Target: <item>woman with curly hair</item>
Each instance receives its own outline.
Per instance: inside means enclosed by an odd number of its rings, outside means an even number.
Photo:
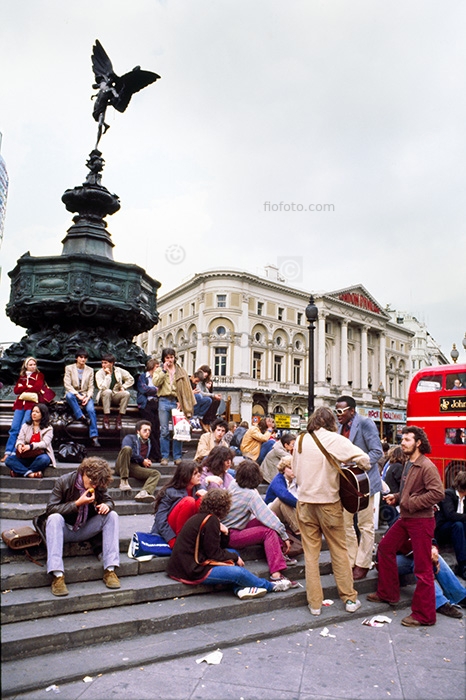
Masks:
[[[206,490],[201,489],[200,482],[201,478],[198,465],[195,461],[181,460],[172,478],[158,493],[154,502],[155,519],[150,533],[163,537],[172,548],[177,536],[185,523],[190,517],[198,512],[202,497],[206,494]]]
[[[185,524],[176,540],[167,568],[168,575],[174,579],[190,585],[203,583],[208,585],[227,584],[233,585],[236,595],[241,599],[262,598],[266,593],[287,590],[290,586],[290,582],[285,580],[274,582],[259,578],[244,568],[244,562],[236,551],[224,549],[228,546],[228,529],[220,522],[228,514],[231,504],[231,495],[221,488],[208,492],[202,500],[198,513],[190,518]]]

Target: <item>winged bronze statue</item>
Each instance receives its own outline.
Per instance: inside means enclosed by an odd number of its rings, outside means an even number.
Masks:
[[[95,100],[93,112],[93,117],[98,123],[98,134],[95,148],[97,149],[102,134],[108,130],[109,125],[105,123],[106,108],[110,105],[120,112],[125,111],[131,99],[132,95],[159,79],[159,75],[149,71],[141,70],[140,66],[136,66],[129,72],[119,77],[115,72],[111,62],[100,42],[96,40],[92,54],[92,66],[95,77],[95,82],[92,87],[99,92],[91,98]]]

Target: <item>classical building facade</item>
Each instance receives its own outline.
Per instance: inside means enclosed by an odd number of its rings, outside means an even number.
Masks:
[[[438,344],[429,332],[425,323],[418,321],[416,317],[405,311],[403,312],[387,309],[393,321],[413,331],[414,335],[411,343],[410,362],[410,376],[412,376],[419,370],[427,366],[444,365],[450,363],[449,359],[445,356]]]
[[[208,364],[213,370],[215,389],[231,400],[231,412],[234,418],[250,421],[253,415],[274,414],[281,424],[299,428],[307,415],[309,333],[305,311],[310,294],[291,287],[279,277],[277,267],[268,266],[264,277],[237,270],[216,270],[197,274],[159,299],[160,323],[150,331],[139,336],[137,341],[148,354],[160,357],[162,347],[173,346],[186,370],[191,373],[202,364]],[[389,438],[405,421],[405,411],[410,369],[409,355],[413,331],[394,320],[361,284],[313,296],[319,312],[315,333],[315,405],[333,406],[339,394],[350,394],[356,399],[359,413],[379,420],[380,406],[376,393],[381,383],[387,395],[384,404],[384,428]]]

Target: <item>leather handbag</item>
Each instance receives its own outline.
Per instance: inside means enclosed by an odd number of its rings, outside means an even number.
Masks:
[[[8,547],[14,550],[26,549],[27,548],[39,545],[41,543],[42,539],[40,535],[36,530],[29,526],[24,526],[22,527],[9,529],[2,532],[1,535],[2,539]]]
[[[60,444],[57,454],[58,461],[63,462],[73,463],[82,462],[86,458],[87,454],[86,448],[82,445],[75,442],[71,441],[69,442]]]
[[[56,394],[46,383],[44,387],[39,391],[40,401],[45,403],[47,404],[51,403],[54,399],[56,395]]]
[[[20,459],[33,459],[40,455],[44,454],[45,450],[41,448],[34,448],[36,449],[31,449],[25,452],[20,452],[17,448],[16,453],[16,457]]]
[[[38,403],[38,394],[34,392],[22,392],[19,397],[19,400],[24,401]]]

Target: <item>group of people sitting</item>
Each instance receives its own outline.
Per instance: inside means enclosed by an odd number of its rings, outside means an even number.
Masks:
[[[341,463],[355,463],[367,472],[372,469],[369,455],[352,441],[351,427],[344,431],[345,418],[357,416],[351,406],[337,408],[340,433],[333,413],[328,407],[318,407],[308,422],[307,431],[298,437],[287,432],[279,438],[272,418],[265,418],[250,427],[215,419],[207,431],[206,414],[217,399],[214,395],[208,407],[203,394],[196,391],[200,380],[193,383],[176,361],[174,350],[165,348],[159,368],[152,359],[138,381],[138,394],[146,399],[145,415],[153,417],[150,404],[158,400],[161,464],[168,463],[171,441],[175,466],[171,480],[157,492],[160,475],[153,462],[153,421],[146,416],[136,426],[136,435],[126,435],[114,467],[122,490],[130,490],[129,477],[144,481],[137,500],[154,501],[154,521],[150,534],[160,536],[171,549],[167,575],[188,584],[230,584],[241,599],[259,597],[271,591],[284,591],[299,585],[283,573],[296,562],[289,554],[291,542],[298,542],[305,557],[307,599],[311,614],[320,615],[323,597],[319,571],[319,558],[323,535],[328,542],[338,594],[350,614],[361,607],[354,584],[358,567],[350,563],[348,534],[339,493],[339,475],[328,458],[329,453]],[[412,612],[402,623],[408,626],[435,623],[435,610],[455,618],[463,616],[456,604],[465,605],[466,591],[436,550],[434,531],[439,543],[454,542],[459,577],[466,578],[466,526],[465,521],[466,472],[458,473],[452,487],[445,492],[436,468],[424,455],[431,450],[423,430],[412,426],[403,429],[402,444],[391,449],[380,465],[385,505],[393,511],[390,526],[378,549],[379,578],[377,592],[369,595],[367,600],[395,603],[399,596],[398,572],[413,571],[417,579]],[[76,472],[57,478],[46,512],[38,521],[48,544],[48,571],[53,575],[52,594],[67,595],[63,566],[63,542],[86,540],[101,532],[105,584],[111,589],[121,586],[114,569],[119,566],[118,518],[107,489],[114,475],[105,460],[93,457],[84,460]],[[15,406],[16,454],[9,453],[6,460],[12,475],[39,476],[47,464],[54,463],[47,406],[38,399],[44,382],[33,357],[27,359],[15,391],[21,404]],[[173,407],[181,407],[187,417],[199,417],[204,430],[194,460],[182,460],[181,446],[170,440],[168,424]],[[85,372],[87,355],[81,350],[75,366],[67,367],[68,384],[78,392],[74,396],[83,418],[93,411],[90,374]],[[114,394],[123,394],[124,375],[118,375],[111,360],[103,358],[99,391],[107,396],[104,409],[110,410]],[[237,549],[262,544],[269,569],[269,578],[258,577],[246,569]],[[265,499],[259,494],[258,485],[268,483]],[[435,598],[434,572],[442,589]],[[434,509],[437,503],[438,516],[435,524]],[[23,426],[16,411],[22,411]],[[37,446],[42,454],[33,455]]]
[[[151,427],[150,453],[143,457],[147,460],[168,464],[171,446],[176,464],[181,458],[181,442],[170,439],[170,426],[173,408],[181,408],[195,429],[202,423],[200,430],[210,431],[209,424],[226,408],[221,396],[212,392],[211,369],[204,364],[191,379],[182,367],[176,363],[175,350],[166,347],[162,352],[162,366],[154,358],[147,361],[146,370],[137,377],[137,402],[140,414]],[[23,361],[19,378],[14,387],[16,399],[13,405],[13,418],[2,461],[6,462],[12,474],[32,478],[41,478],[46,467],[55,465],[52,448],[53,429],[50,425],[48,408],[49,394],[56,395],[49,388],[35,358],[29,357]],[[65,399],[74,418],[88,427],[89,437],[94,447],[100,447],[94,398],[95,385],[97,389],[96,404],[102,404],[103,417],[102,426],[104,431],[111,430],[111,406],[117,407],[114,429],[122,429],[122,418],[126,413],[130,397],[130,389],[135,383],[133,376],[126,370],[116,365],[116,358],[110,354],[102,355],[101,368],[95,371],[87,365],[88,353],[85,349],[77,349],[75,357],[75,363],[65,366],[64,383]],[[31,427],[22,429],[25,423]],[[35,422],[32,415],[34,409]]]

